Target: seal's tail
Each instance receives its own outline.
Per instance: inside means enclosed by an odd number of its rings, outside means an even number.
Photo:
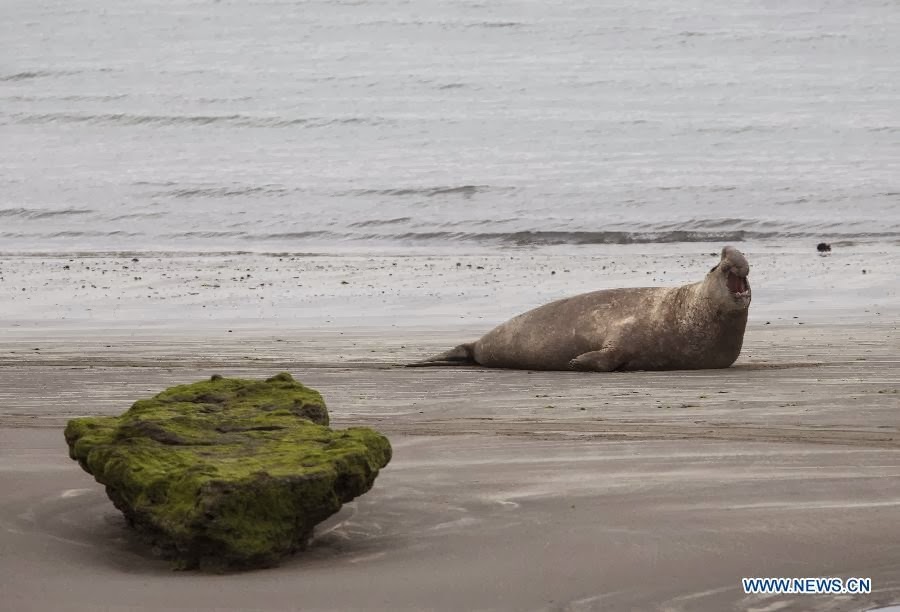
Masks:
[[[424,360],[408,364],[406,367],[450,366],[457,366],[476,365],[473,351],[474,347],[474,343],[466,343],[444,352]]]

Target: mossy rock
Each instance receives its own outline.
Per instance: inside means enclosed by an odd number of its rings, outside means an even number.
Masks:
[[[222,378],[170,388],[149,400],[140,400],[121,416],[73,419],[64,430],[71,457],[106,488],[107,494],[128,521],[165,556],[175,559],[179,567],[219,569],[271,566],[285,555],[305,547],[315,525],[339,510],[342,504],[370,490],[378,471],[391,459],[391,446],[384,436],[368,428],[328,429],[328,414],[321,396],[284,373],[264,381]]]

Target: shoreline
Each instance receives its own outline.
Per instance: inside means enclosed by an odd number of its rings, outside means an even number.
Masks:
[[[634,245],[630,247],[493,251],[489,252],[387,255],[349,253],[314,257],[245,255],[228,256],[122,257],[0,257],[0,335],[21,328],[43,330],[143,327],[208,330],[227,326],[285,328],[295,330],[417,327],[423,329],[474,327],[486,330],[518,313],[556,299],[603,288],[680,285],[699,281],[717,261],[721,245]],[[900,249],[884,247],[871,251],[857,248],[838,250],[823,258],[812,249],[742,245],[750,261],[753,296],[749,322],[856,323],[900,318],[900,293],[893,272],[900,267]]]

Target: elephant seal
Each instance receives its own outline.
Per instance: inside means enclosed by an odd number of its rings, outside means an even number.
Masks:
[[[476,365],[510,369],[598,371],[704,369],[729,367],[737,358],[741,350],[751,296],[748,280],[749,265],[743,254],[733,247],[725,246],[718,263],[701,282],[677,287],[626,288],[595,291],[552,302],[515,317],[492,330],[475,342],[463,344],[443,353],[409,366]]]

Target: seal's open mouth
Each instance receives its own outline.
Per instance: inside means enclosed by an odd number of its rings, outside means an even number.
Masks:
[[[729,290],[732,294],[739,295],[749,291],[749,285],[745,277],[736,275],[731,272],[727,272],[726,277],[726,283]]]

